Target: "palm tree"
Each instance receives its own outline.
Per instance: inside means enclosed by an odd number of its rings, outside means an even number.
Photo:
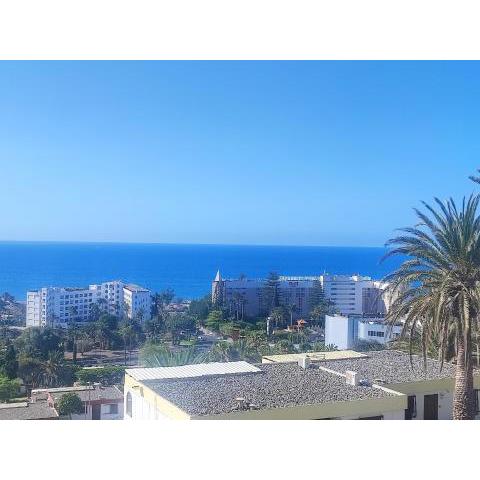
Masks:
[[[119,329],[119,333],[122,337],[124,345],[124,362],[126,366],[127,364],[127,344],[131,345],[131,338],[134,332],[131,323],[130,323],[127,318],[121,325]]]
[[[397,271],[385,278],[395,299],[387,315],[389,323],[403,322],[402,338],[409,338],[411,352],[416,338],[420,336],[424,362],[431,344],[438,344],[438,354],[442,366],[449,348],[449,338],[453,334],[455,341],[456,369],[453,411],[453,419],[471,419],[475,417],[473,381],[472,337],[478,330],[480,319],[480,221],[477,211],[480,197],[472,194],[467,201],[464,197],[461,208],[457,208],[452,198],[445,203],[435,198],[436,208],[424,203],[426,212],[414,209],[420,221],[415,227],[402,229],[401,234],[387,243],[393,249],[385,256],[400,255],[407,257]]]
[[[272,310],[271,315],[270,317],[272,322],[274,323],[277,329],[279,325],[283,325],[285,320],[284,315],[284,311],[282,307],[277,307]]]
[[[290,317],[290,327],[293,327],[293,318],[298,309],[297,305],[294,303],[292,303],[288,305],[288,310]]]
[[[42,372],[43,384],[47,387],[53,387],[57,386],[58,380],[60,376],[63,366],[64,362],[63,353],[58,351],[54,352],[49,352],[48,359],[42,362]]]
[[[206,358],[205,354],[199,352],[193,347],[177,350],[173,350],[162,344],[146,344],[140,351],[140,362],[147,367],[172,366],[188,365],[192,364],[203,363]]]

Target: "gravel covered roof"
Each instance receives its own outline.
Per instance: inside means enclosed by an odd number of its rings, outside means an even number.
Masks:
[[[53,419],[58,418],[58,414],[53,408],[49,407],[47,403],[42,401],[40,401],[33,403],[21,402],[21,403],[1,405],[0,408],[0,420],[30,420]]]
[[[453,377],[455,370],[455,366],[449,363],[444,363],[442,371],[440,368],[440,362],[432,359],[427,359],[426,370],[424,367],[423,357],[416,355],[412,356],[413,368],[412,367],[409,354],[407,353],[389,350],[367,352],[365,358],[324,361],[320,362],[322,366],[344,374],[346,370],[350,370],[358,372],[361,380],[368,380],[377,384],[381,380],[388,384],[404,383]]]
[[[261,409],[277,408],[345,401],[387,397],[392,395],[383,390],[366,386],[352,386],[347,384],[344,377],[322,370],[315,365],[305,370],[296,364],[278,363],[257,365],[261,372],[216,376],[161,380],[147,380],[142,382],[161,396],[191,415],[200,416],[228,413],[235,409],[237,398],[242,398]]]

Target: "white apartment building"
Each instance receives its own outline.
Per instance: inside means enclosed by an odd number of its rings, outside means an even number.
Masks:
[[[128,318],[134,318],[142,314],[142,320],[150,319],[151,295],[149,290],[135,285],[125,284],[120,280],[95,284],[82,288],[56,287],[44,287],[38,290],[27,292],[26,317],[26,326],[52,326],[65,327],[69,321],[85,322],[89,320],[92,305],[97,304],[106,312],[116,315],[121,315],[126,307]]]
[[[151,292],[147,289],[134,284],[128,284],[123,287],[123,295],[124,305],[127,310],[127,314],[129,318],[143,318],[141,320],[150,319],[151,305]]]
[[[402,329],[402,325],[395,325],[391,327],[385,323],[385,317],[376,317],[356,315],[327,315],[325,321],[325,345],[334,345],[340,350],[344,350],[355,349],[358,341],[376,342],[382,344],[395,339],[401,334]]]
[[[357,275],[350,276],[344,275],[322,275],[321,280],[326,298],[328,298],[334,303],[337,310],[343,315],[354,314],[385,314],[388,308],[383,293],[388,284],[373,280],[370,277]]]
[[[337,311],[343,315],[356,314],[385,314],[390,303],[384,294],[386,284],[366,276],[352,275],[321,275],[317,276],[280,276],[279,281],[279,297],[282,304],[289,305],[293,304],[297,307],[296,317],[308,316],[310,295],[316,284],[320,283],[325,296],[333,302]],[[237,279],[223,279],[219,271],[212,284],[212,298],[214,302],[219,301],[228,307],[242,298],[242,306],[246,316],[253,317],[261,315],[262,311],[262,295],[265,283],[265,279],[249,279],[245,277]]]

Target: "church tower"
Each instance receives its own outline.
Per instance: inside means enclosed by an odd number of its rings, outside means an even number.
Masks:
[[[212,303],[215,305],[222,305],[223,303],[224,286],[224,282],[222,278],[219,270],[218,270],[214,280],[212,283]]]

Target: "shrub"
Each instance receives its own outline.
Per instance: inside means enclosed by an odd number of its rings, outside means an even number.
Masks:
[[[57,410],[60,416],[67,416],[71,419],[71,414],[80,414],[84,412],[84,407],[82,402],[80,398],[75,392],[70,392],[63,394],[57,405]]]
[[[121,366],[104,366],[106,367],[90,368],[83,368],[77,371],[75,375],[79,382],[84,385],[91,383],[99,383],[106,385],[122,384],[124,379],[125,367]]]
[[[19,393],[20,389],[20,382],[17,380],[11,380],[5,376],[0,376],[0,402],[5,402],[11,399],[16,397]]]

